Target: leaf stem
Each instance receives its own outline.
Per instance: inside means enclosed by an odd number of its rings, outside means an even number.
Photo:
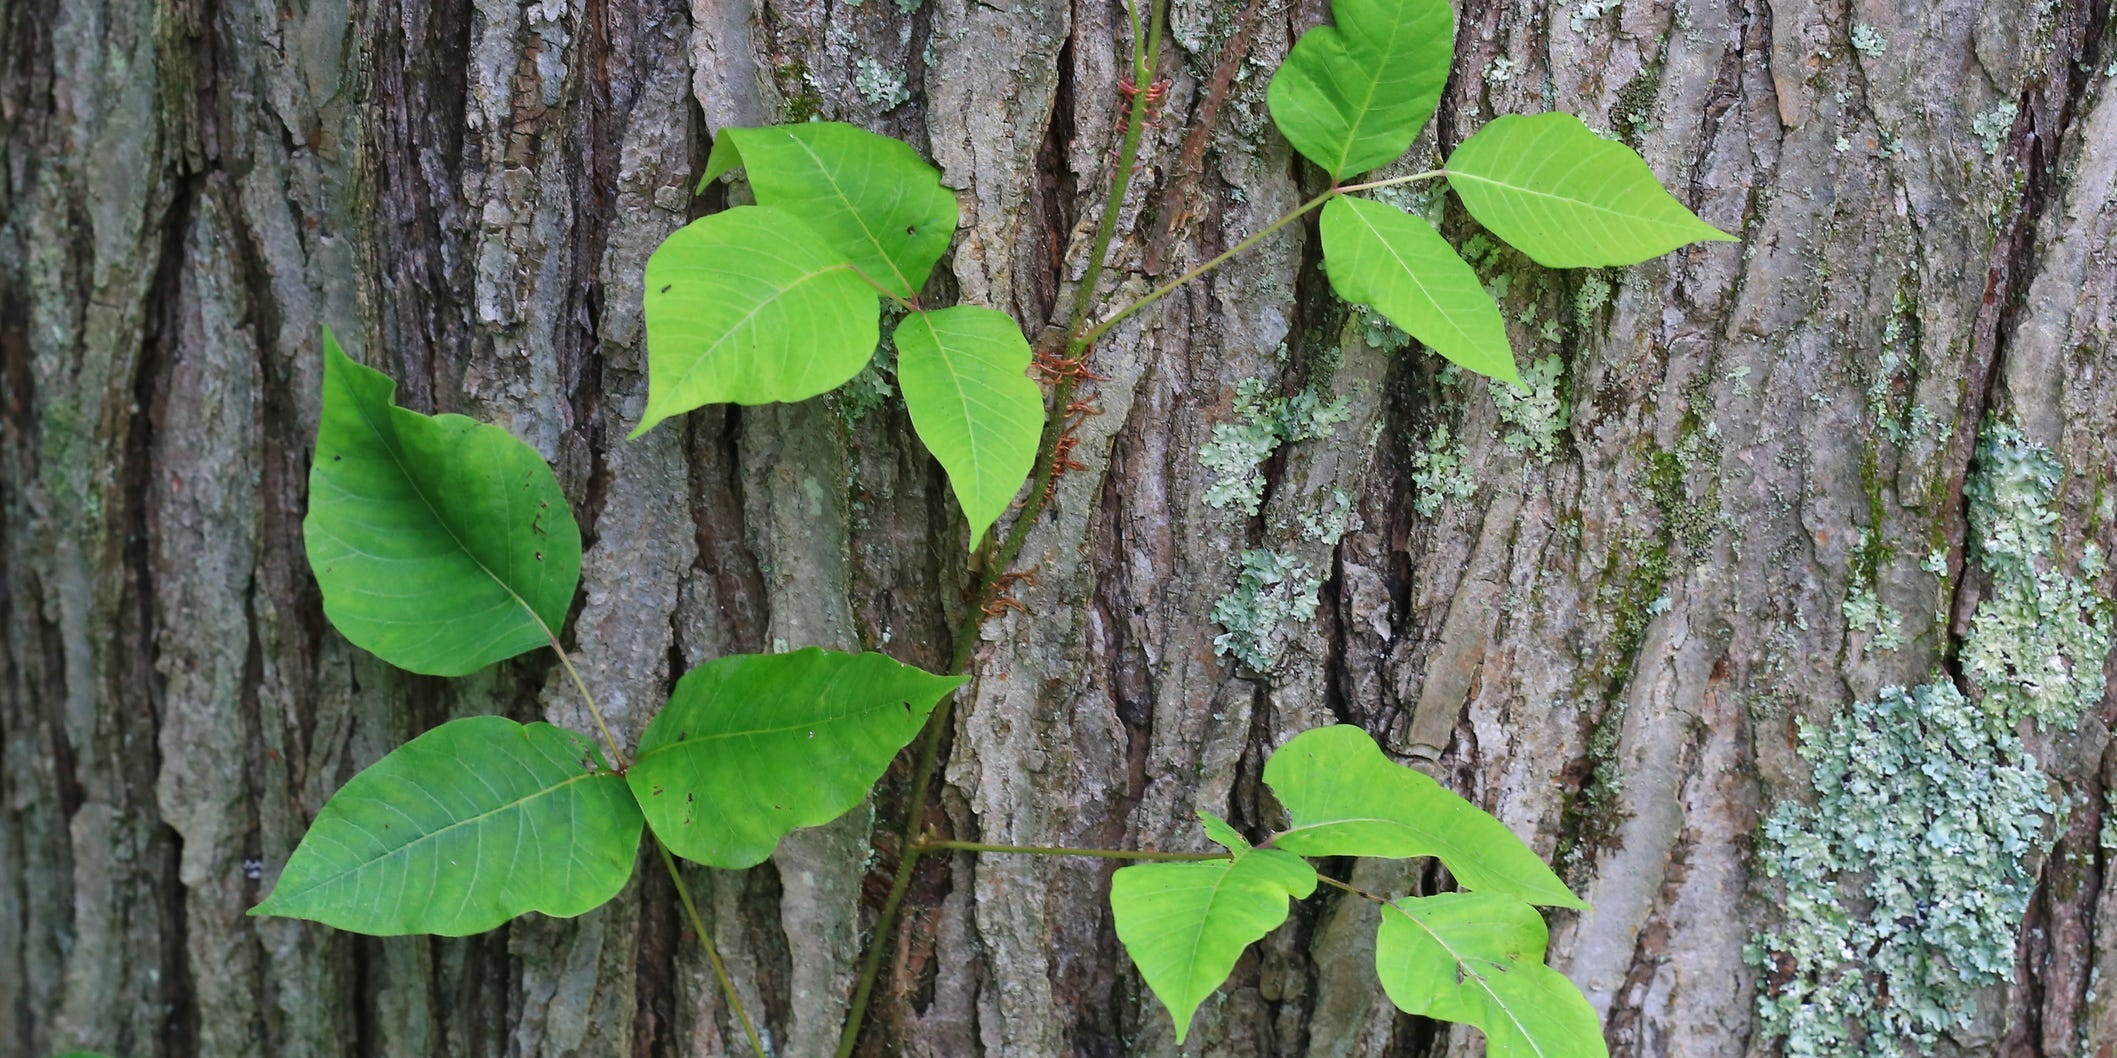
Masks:
[[[649,828],[648,832],[658,851],[728,1002],[738,1018],[757,1058],[768,1058],[717,951],[710,938],[674,857]],[[621,772],[627,767],[626,758],[601,709],[558,639],[546,625],[545,630],[550,644],[588,709],[611,754],[615,768]]]
[[[1319,873],[1317,877],[1318,881],[1354,895],[1362,897],[1379,905],[1388,906],[1392,902],[1386,898],[1336,879]]]
[[[615,770],[622,772],[628,765],[622,749],[608,725],[605,717],[567,653],[560,644],[556,636],[547,626],[545,630],[550,644],[587,707],[611,754]]]
[[[752,1050],[758,1058],[769,1058],[737,994],[731,979],[713,943],[674,857],[658,837],[649,834],[675,886],[678,896],[721,987],[739,1021]]]
[[[886,941],[894,934],[904,901],[923,850],[918,839],[943,739],[951,729],[955,694],[950,694],[939,703],[926,722],[913,775],[905,823],[903,856],[878,915],[848,1012],[835,1058],[850,1058],[857,1046],[879,974]],[[1148,109],[1148,85],[1141,83],[1158,67],[1167,0],[1150,0],[1148,40],[1143,49],[1137,31],[1136,0],[1132,0],[1134,89],[1110,190],[1080,285],[1076,287],[1067,330],[1067,354],[1071,359],[1084,355],[1090,340],[1082,333],[1103,274],[1116,227],[1134,171]],[[955,638],[951,672],[967,668],[985,616],[983,608],[1001,577],[1009,571],[1043,509],[1054,475],[1059,442],[1078,377],[1068,372],[1055,382],[1025,504],[1006,536],[977,575],[970,610]]]
[[[1340,193],[1349,193],[1395,186],[1444,177],[1448,175],[1446,169],[1435,169],[1393,178],[1351,185],[1344,185],[1337,188]]]
[[[1229,852],[1194,853],[1066,847],[1005,845],[946,840],[919,841],[912,847],[921,852],[948,850],[990,853],[1087,857],[1108,859],[1170,862],[1224,860],[1230,858]]]
[[[1124,319],[1159,300],[1176,289],[1229,261],[1262,240],[1338,195],[1371,190],[1445,177],[1446,170],[1429,170],[1418,173],[1359,184],[1338,186],[1327,190],[1285,214],[1222,253],[1156,288],[1086,332],[1080,341],[1083,346],[1090,344]]]
[[[1089,330],[1080,341],[1085,347],[1118,323],[1159,300],[1188,282],[1223,264],[1277,231],[1322,205],[1341,191],[1333,188],[1318,195],[1278,218],[1222,253],[1154,289],[1139,299],[1121,308],[1113,315]]]

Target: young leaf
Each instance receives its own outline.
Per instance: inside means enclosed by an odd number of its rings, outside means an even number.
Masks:
[[[1335,0],[1331,8],[1335,25],[1313,28],[1297,42],[1267,86],[1268,109],[1286,139],[1302,154],[1338,180],[1384,165],[1403,155],[1434,112],[1452,61],[1454,20],[1448,0]]]
[[[1116,932],[1148,986],[1170,1011],[1181,1044],[1198,1005],[1225,981],[1244,949],[1279,926],[1286,919],[1289,897],[1304,898],[1316,888],[1316,871],[1299,857],[1276,849],[1252,849],[1223,822],[1207,816],[1208,833],[1231,849],[1231,860],[1141,864],[1122,868],[1114,873],[1110,897]]]
[[[634,869],[642,819],[620,776],[606,768],[590,740],[544,723],[524,725],[497,716],[452,720],[408,742],[350,780],[321,810],[268,896],[251,914],[304,918],[372,936],[424,933],[458,936],[485,931],[529,910],[569,918],[604,904],[621,889]]]
[[[1580,908],[1585,906],[1509,828],[1418,771],[1389,762],[1366,732],[1347,724],[1304,731],[1281,747],[1266,764],[1263,777],[1292,816],[1292,827],[1272,839],[1271,846],[1304,856],[1439,857],[1464,888],[1506,894],[1535,904]]]
[[[801,218],[874,283],[906,299],[916,296],[949,243],[959,218],[954,195],[940,185],[938,172],[905,143],[845,123],[810,122],[754,129],[724,128],[716,138],[707,169],[707,179],[743,165],[759,205],[783,207]]]
[[[1427,222],[1388,205],[1340,195],[1330,200],[1321,211],[1320,230],[1328,277],[1334,289],[1347,300],[1371,307],[1412,336],[1463,368],[1503,381],[1521,384],[1500,312],[1472,269]]]
[[[1447,178],[1473,217],[1494,234],[1546,267],[1616,266],[1638,263],[1695,241],[1732,241],[1736,238],[1700,220],[1662,188],[1642,159],[1625,145],[1599,137],[1570,113],[1499,116],[1456,148],[1446,163]]]
[[[918,436],[948,472],[951,486],[968,520],[972,549],[1006,508],[1032,469],[1044,419],[1043,391],[1026,374],[1032,353],[1014,321],[1003,313],[980,307],[961,306],[907,315],[895,332],[898,380]]]
[[[1408,1013],[1475,1025],[1486,1032],[1488,1058],[1606,1058],[1607,1052],[1595,1011],[1570,980],[1544,964],[1547,935],[1544,922],[1532,907],[1505,895],[1475,893],[1446,893],[1428,897],[1399,899],[1385,906],[1377,936],[1376,971],[1385,991],[1398,1007]]]
[[[879,338],[877,295],[844,258],[792,212],[775,207],[741,206],[702,218],[671,234],[650,257],[645,272],[644,305],[648,345],[650,397],[635,438],[666,418],[716,401],[750,404],[801,401],[834,388],[857,374],[870,360]]]
[[[578,583],[581,555],[579,531],[554,475],[539,454],[501,429],[457,415],[426,416],[393,406],[395,383],[385,375],[349,360],[326,330],[322,411],[310,477],[309,509],[303,524],[308,559],[322,589],[325,614],[350,642],[401,668],[429,675],[460,676],[545,644],[564,621]]]
[[[679,681],[669,703],[649,726],[626,776],[650,826],[673,853],[710,867],[743,868],[762,862],[789,831],[828,822],[859,804],[899,750],[918,734],[936,703],[966,678],[936,676],[877,654],[845,654],[810,648],[788,654],[728,656],[694,669]]]

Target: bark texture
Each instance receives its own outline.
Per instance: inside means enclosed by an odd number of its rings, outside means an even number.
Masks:
[[[699,412],[626,443],[645,398],[639,276],[655,243],[732,192],[690,190],[716,128],[826,115],[904,137],[937,162],[963,209],[940,294],[1009,311],[1033,333],[1060,318],[1103,201],[1129,34],[1122,4],[1100,0],[302,0],[0,0],[0,1054],[522,1056],[739,1054],[740,1039],[652,863],[615,903],[571,922],[529,918],[479,938],[365,940],[306,923],[245,917],[329,793],[389,748],[449,716],[492,711],[586,728],[563,676],[536,654],[457,682],[405,676],[350,648],[327,627],[299,540],[325,326],[402,382],[407,404],[495,420],[554,460],[589,545],[569,640],[620,730],[635,735],[681,670],[727,651],[860,645],[939,667],[962,603],[961,520],[894,398]],[[1270,824],[1257,773],[1269,748],[1317,723],[1358,722],[1557,856],[1595,910],[1554,917],[1554,957],[1603,1010],[1613,1055],[1721,1058],[1782,1053],[1755,1013],[1787,965],[1744,955],[1753,935],[1783,925],[1786,880],[1765,875],[1756,834],[1776,805],[1814,800],[1795,721],[1827,725],[1886,686],[1954,680],[1987,583],[1971,540],[1978,424],[1997,416],[2057,456],[2058,565],[2108,599],[2117,583],[2086,548],[2117,553],[2117,61],[2109,0],[1572,0],[1463,3],[1455,74],[1419,162],[1501,112],[1567,109],[1631,142],[1690,207],[1741,238],[1617,272],[1555,274],[1486,247],[1536,396],[1505,400],[1332,302],[1300,226],[1113,331],[1096,353],[1095,414],[1022,562],[1037,569],[978,650],[931,824],[982,842],[1195,847],[1195,810]],[[961,856],[922,867],[864,1053],[942,1056],[1177,1055],[1168,1018],[1143,992],[1111,933],[1104,862]],[[1322,0],[1261,3],[1209,132],[1189,141],[1246,4],[1174,0],[1167,109],[1120,227],[1119,297],[1208,258],[1319,189],[1268,123],[1263,84]],[[2024,733],[2072,808],[2025,857],[2040,878],[2007,984],[1984,986],[1942,1052],[2057,1058],[2117,1047],[2117,881],[2104,831],[2113,697],[2076,721]],[[865,811],[792,838],[759,869],[694,875],[747,1004],[783,1056],[827,1054],[898,848],[904,761]],[[1477,1039],[1395,1015],[1371,978],[1372,909],[1322,895],[1254,951],[1202,1013],[1189,1054],[1471,1055]],[[1397,865],[1346,866],[1373,888],[1435,885]]]

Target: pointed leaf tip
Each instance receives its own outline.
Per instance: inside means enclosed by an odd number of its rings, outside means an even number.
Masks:
[[[1338,195],[1324,206],[1319,224],[1329,282],[1344,299],[1371,307],[1414,338],[1467,370],[1521,386],[1501,312],[1475,273],[1429,223],[1387,204]]]
[[[1306,897],[1316,886],[1315,870],[1299,857],[1273,848],[1238,851],[1228,860],[1138,864],[1114,872],[1110,899],[1116,932],[1145,982],[1171,1013],[1179,1043],[1183,1042],[1197,1007],[1224,982],[1245,948],[1285,922],[1290,897]]]
[[[970,525],[969,546],[974,551],[990,527],[1003,515],[1031,472],[1042,431],[1045,410],[1042,389],[1026,375],[1033,355],[1019,328],[1008,315],[985,307],[959,307],[908,314],[895,331],[898,382],[918,436],[948,473],[950,485]]]

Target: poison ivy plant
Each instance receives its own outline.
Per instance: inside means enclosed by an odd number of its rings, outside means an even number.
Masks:
[[[859,803],[896,753],[917,734],[934,705],[966,678],[935,676],[876,654],[843,654],[809,648],[786,655],[736,655],[699,667],[680,680],[668,704],[647,728],[627,778],[654,831],[675,854],[711,866],[741,869],[763,861],[788,831],[833,820]]]
[[[1442,356],[1474,372],[1519,383],[1502,315],[1474,272],[1429,222],[1362,193],[1423,180],[1447,180],[1474,220],[1547,267],[1632,264],[1695,241],[1728,239],[1664,192],[1640,157],[1565,114],[1498,117],[1463,142],[1439,169],[1364,183],[1347,181],[1398,161],[1432,118],[1452,60],[1454,15],[1446,0],[1334,0],[1334,23],[1305,33],[1268,84],[1275,126],[1329,178],[1324,192],[1207,262],[1096,319],[1121,209],[1104,208],[1066,326],[1035,356],[1016,321],[990,307],[930,307],[922,298],[958,224],[955,197],[909,145],[828,121],[718,132],[700,185],[741,170],[754,199],[683,225],[652,253],[643,277],[649,391],[635,435],[704,404],[796,402],[833,390],[867,366],[881,341],[882,300],[893,303],[896,374],[912,427],[944,471],[967,522],[973,555],[952,672],[967,667],[988,615],[1010,608],[1002,593],[1057,477],[1074,467],[1072,430],[1094,405],[1075,396],[1098,340],[1132,314],[1316,209],[1325,270],[1340,297],[1372,308]],[[601,743],[547,724],[471,716],[430,729],[355,776],[325,804],[256,913],[310,918],[365,933],[472,933],[525,913],[581,915],[624,888],[644,831],[660,853],[710,963],[721,965],[673,856],[728,869],[760,863],[789,831],[830,821],[857,806],[896,755],[923,732],[898,870],[875,926],[838,1053],[852,1054],[883,951],[919,856],[939,850],[1158,857],[1118,850],[1031,849],[940,841],[920,830],[957,676],[926,673],[879,655],[817,651],[716,659],[682,676],[629,759],[560,643],[582,568],[581,536],[550,466],[495,426],[397,408],[390,379],[349,359],[326,333],[324,391],[305,536],[329,620],[353,643],[411,672],[458,676],[548,645],[593,715]],[[1331,727],[1295,736],[1263,771],[1289,822],[1255,847],[1223,820],[1203,816],[1205,836],[1225,850],[1116,871],[1110,899],[1119,938],[1185,1039],[1198,1006],[1226,979],[1245,948],[1276,928],[1320,883],[1359,892],[1317,872],[1305,857],[1436,857],[1466,892],[1376,902],[1378,979],[1402,1010],[1481,1027],[1494,1057],[1583,1058],[1604,1053],[1592,1008],[1545,960],[1544,908],[1584,906],[1512,831],[1426,776],[1395,764],[1358,728]],[[1107,201],[1123,204],[1157,90],[1132,92]],[[1151,85],[1163,32],[1164,2],[1148,0],[1148,25],[1134,27],[1133,80]],[[759,1058],[766,1052],[724,974],[721,986]],[[1004,533],[994,531],[1013,502],[1023,509]]]
[[[354,777],[325,804],[255,914],[307,918],[361,933],[461,935],[486,930],[529,911],[572,917],[599,906],[622,889],[636,861],[643,821],[677,854],[716,866],[758,863],[792,829],[826,823],[853,807],[961,677],[934,676],[881,656],[807,649],[786,655],[726,657],[687,674],[629,762],[589,698],[605,746],[554,726],[489,716],[456,719],[412,739]],[[431,674],[460,675],[540,645],[560,650],[558,634],[579,582],[579,532],[551,469],[534,451],[495,427],[453,415],[426,416],[394,406],[391,379],[352,361],[326,333],[324,387],[305,538],[330,621],[355,644],[400,667]]]
[[[1171,1012],[1179,1044],[1199,1003],[1225,980],[1243,949],[1285,921],[1288,897],[1307,897],[1319,878],[1303,856],[1437,857],[1464,886],[1480,891],[1387,901],[1371,896],[1381,907],[1375,967],[1387,995],[1406,1012],[1483,1028],[1493,1058],[1598,1058],[1606,1054],[1593,1010],[1569,980],[1544,965],[1546,928],[1534,905],[1585,908],[1532,851],[1501,824],[1418,772],[1389,762],[1364,730],[1342,725],[1306,731],[1282,746],[1265,765],[1265,780],[1286,808],[1292,823],[1254,847],[1219,818],[1203,816],[1206,836],[1229,851],[1226,860],[1126,866],[1113,877],[1111,902],[1117,933],[1148,986]]]

